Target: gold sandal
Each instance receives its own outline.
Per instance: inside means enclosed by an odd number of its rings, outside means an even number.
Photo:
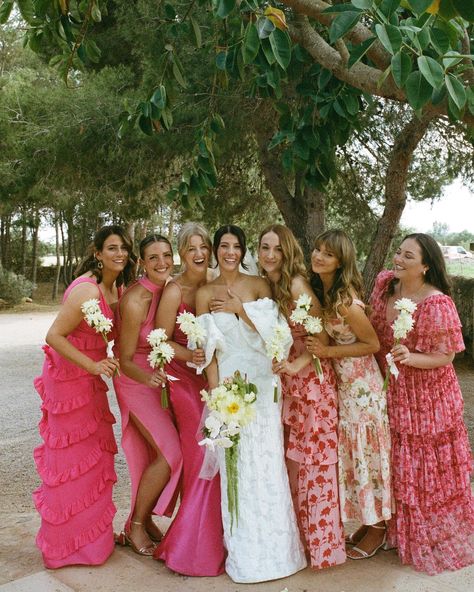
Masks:
[[[150,546],[137,547],[136,545],[130,537],[130,533],[127,533],[125,527],[115,538],[115,543],[122,546],[130,546],[133,551],[137,554],[144,556],[152,556],[156,548],[156,544],[153,542]],[[142,522],[131,521],[131,525],[132,524],[143,526]]]

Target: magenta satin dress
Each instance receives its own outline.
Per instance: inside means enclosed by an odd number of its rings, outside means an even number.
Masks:
[[[120,376],[114,377],[114,385],[121,413],[122,435],[121,444],[127,460],[131,481],[131,511],[126,523],[127,529],[133,513],[138,489],[143,472],[155,458],[155,452],[142,436],[130,418],[130,414],[136,417],[151,435],[154,441],[166,460],[170,468],[170,479],[160,495],[152,512],[158,515],[171,516],[176,502],[182,466],[182,459],[180,442],[170,409],[162,409],[160,389],[151,388],[128,377],[122,372]],[[141,325],[136,349],[133,360],[140,368],[152,372],[147,357],[151,349],[146,339],[149,333],[153,330],[156,312],[163,288],[156,285],[144,276],[137,282],[152,294],[152,298],[146,319]],[[120,332],[120,322],[119,307],[116,312],[117,325]],[[119,358],[120,342],[119,340],[117,354]]]
[[[112,500],[112,488],[116,478],[114,467],[114,455],[117,451],[112,426],[115,420],[109,409],[106,384],[102,378],[91,374],[65,359],[47,344],[44,348],[46,357],[41,375],[33,382],[42,400],[42,418],[39,425],[39,431],[44,443],[35,449],[34,457],[42,485],[33,492],[34,503],[41,517],[41,527],[35,540],[42,553],[46,568],[56,568],[75,564],[96,565],[104,563],[115,548],[112,523],[116,510]],[[106,348],[103,338],[83,321],[66,337],[77,349],[96,361],[106,358]],[[87,282],[97,285],[95,278],[79,277],[69,286],[64,295],[63,302],[76,285]],[[100,309],[105,316],[113,318],[113,313],[100,291]],[[114,327],[108,336],[109,341],[114,338]]]
[[[223,531],[221,513],[220,481],[218,475],[210,481],[198,478],[205,451],[198,444],[198,431],[204,404],[201,400],[200,391],[207,387],[206,381],[183,361],[175,359],[167,367],[166,372],[180,380],[169,382],[170,399],[178,427],[183,457],[183,475],[180,507],[174,520],[154,555],[155,559],[164,560],[168,568],[178,573],[190,576],[216,576],[224,572],[225,552],[223,542]],[[187,339],[176,324],[172,340],[186,347]],[[178,313],[195,311],[181,302]]]

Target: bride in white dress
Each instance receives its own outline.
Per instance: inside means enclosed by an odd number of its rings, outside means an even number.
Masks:
[[[304,568],[306,560],[295,517],[284,458],[283,435],[281,419],[281,403],[274,403],[271,363],[265,352],[264,340],[268,338],[277,322],[285,322],[280,319],[268,285],[262,278],[241,273],[238,266],[245,254],[245,237],[242,230],[235,226],[226,226],[219,229],[214,236],[214,251],[221,275],[198,291],[196,305],[197,313],[207,332],[205,350],[209,388],[213,388],[225,377],[232,376],[235,370],[247,375],[249,381],[257,385],[256,418],[241,431],[238,452],[238,522],[231,527],[231,519],[227,505],[227,483],[223,450],[218,451],[221,480],[221,500],[225,543],[228,553],[225,567],[228,574],[236,583],[253,583],[286,577]]]

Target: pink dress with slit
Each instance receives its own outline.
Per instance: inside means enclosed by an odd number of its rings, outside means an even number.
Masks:
[[[139,432],[130,417],[132,414],[146,428],[166,460],[170,468],[170,479],[159,496],[152,512],[153,514],[170,516],[173,512],[177,497],[182,466],[182,459],[180,443],[171,410],[161,408],[161,388],[151,388],[128,377],[122,372],[120,376],[114,377],[114,385],[121,414],[122,434],[121,444],[127,460],[131,481],[131,511],[126,523],[127,529],[134,510],[138,488],[144,471],[155,458],[155,452]],[[136,349],[133,360],[140,368],[152,372],[147,357],[151,350],[146,338],[153,329],[156,312],[163,288],[156,285],[144,276],[137,282],[153,295],[145,321],[141,325]],[[116,313],[117,325],[119,332],[121,323],[118,306]],[[117,354],[119,358],[120,342],[120,336]]]
[[[397,547],[401,561],[429,574],[437,574],[444,570],[455,570],[474,563],[474,500],[470,484],[472,469],[472,457],[463,416],[463,398],[452,363],[434,369],[421,369],[399,364],[398,380],[391,374],[387,396],[391,441],[392,481],[397,512],[389,524],[389,542]],[[403,342],[412,352],[461,352],[464,348],[460,322],[453,300],[444,294],[433,294],[418,303],[414,316],[414,327]],[[386,370],[385,356],[394,344],[392,322],[387,321],[387,292],[394,272],[384,271],[378,276],[372,296],[372,320],[382,346],[376,357],[384,374]]]
[[[337,441],[338,414],[336,376],[329,360],[320,359],[324,375],[324,383],[320,383],[312,364],[306,366],[295,376],[282,375],[283,411],[283,423],[287,426],[288,438],[286,453],[292,496],[300,530],[313,569],[319,569],[337,565],[346,561],[344,536],[339,507],[337,456]],[[306,351],[304,340],[306,333],[301,325],[290,324],[294,343],[290,351],[289,360],[292,361]]]
[[[197,375],[195,370],[187,366],[185,362],[174,358],[166,368],[167,373],[179,380],[169,382],[169,393],[172,408],[176,419],[183,456],[183,474],[180,506],[173,522],[154,554],[155,559],[163,560],[171,570],[189,576],[216,576],[223,573],[225,556],[221,510],[220,480],[218,475],[211,480],[200,479],[199,475],[204,457],[204,448],[198,445],[200,423],[204,404],[201,398],[200,391],[208,386],[202,375]],[[186,347],[187,338],[176,324],[172,340]],[[192,308],[181,302],[178,312],[195,312]]]
[[[117,451],[112,425],[116,421],[110,411],[107,396],[107,385],[101,377],[92,375],[64,358],[47,344],[43,349],[46,355],[42,375],[35,379],[34,384],[42,400],[42,418],[39,425],[39,431],[44,443],[35,449],[34,458],[42,484],[33,493],[34,503],[41,517],[41,526],[36,539],[46,567],[55,568],[76,564],[97,565],[106,561],[114,549],[113,527],[112,523],[116,510],[112,500],[112,488],[116,478],[114,467],[114,455]],[[106,358],[106,346],[103,338],[83,321],[66,337],[77,349],[96,361]],[[66,290],[63,302],[77,284],[87,282],[97,285],[94,278],[78,277]],[[99,284],[101,312],[110,319],[115,316],[103,297]],[[109,341],[114,338],[114,327],[108,336]]]

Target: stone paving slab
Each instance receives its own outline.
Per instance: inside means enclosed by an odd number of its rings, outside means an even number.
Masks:
[[[21,578],[9,583],[0,586],[0,592],[74,592],[74,589],[69,587],[57,579],[52,575],[43,571]]]

